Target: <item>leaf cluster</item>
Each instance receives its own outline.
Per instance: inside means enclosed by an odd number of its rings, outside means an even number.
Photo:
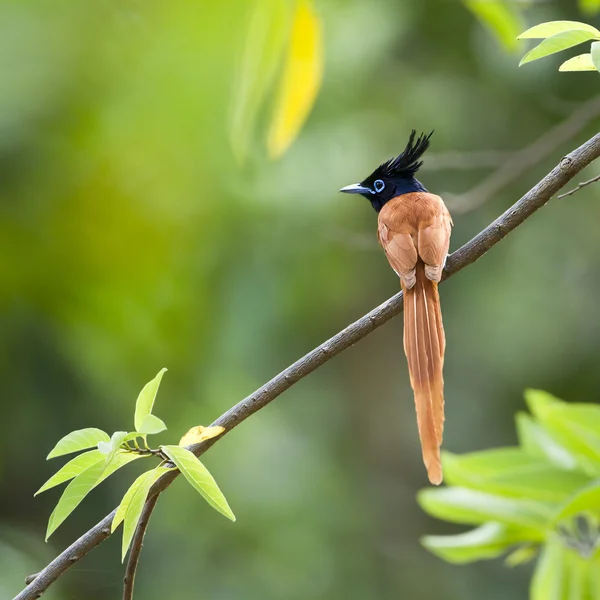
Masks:
[[[540,555],[531,587],[531,600],[600,598],[600,439],[600,407],[586,404],[568,404],[542,391],[528,390],[524,396],[532,415],[522,412],[516,418],[519,446],[488,450],[461,455],[443,453],[443,466],[448,487],[422,490],[417,499],[422,508],[431,515],[450,522],[477,526],[465,533],[443,536],[425,536],[422,541],[427,549],[450,563],[465,563],[506,555],[506,564],[514,566]]]
[[[134,416],[134,432],[117,431],[110,436],[98,428],[89,428],[73,431],[61,439],[48,455],[48,459],[86,450],[69,461],[37,491],[36,495],[63,483],[69,481],[49,519],[46,535],[46,541],[92,490],[120,468],[133,461],[143,458],[157,457],[161,460],[157,466],[139,476],[123,496],[112,523],[112,532],[123,522],[122,559],[126,556],[151,487],[163,474],[178,468],[193,488],[201,494],[211,506],[234,522],[235,517],[222,493],[211,474],[195,455],[184,447],[215,437],[225,430],[221,427],[195,427],[182,437],[179,445],[165,445],[153,450],[148,446],[147,437],[165,430],[166,424],[152,413],[156,396],[164,373],[167,369],[162,369],[157,376],[144,386],[137,399]]]
[[[578,55],[567,60],[560,65],[559,71],[600,71],[600,31],[591,25],[574,21],[552,21],[537,25],[520,34],[519,39],[543,39],[540,43],[532,49],[521,59],[519,66],[575,46],[585,42],[592,41],[590,52]]]

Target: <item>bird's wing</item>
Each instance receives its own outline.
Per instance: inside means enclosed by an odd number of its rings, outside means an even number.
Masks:
[[[417,249],[410,231],[402,227],[394,227],[394,223],[380,218],[378,224],[378,235],[380,243],[384,250],[390,264],[396,273],[402,278],[412,278],[418,257]]]
[[[436,203],[434,214],[429,218],[419,223],[418,242],[417,241],[418,254],[425,264],[432,267],[431,272],[439,276],[430,277],[438,282],[441,276],[441,272],[448,254],[452,221],[450,216],[445,206],[440,198]],[[440,197],[434,196],[436,199]]]

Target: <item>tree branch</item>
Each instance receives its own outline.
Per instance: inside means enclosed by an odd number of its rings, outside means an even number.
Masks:
[[[157,493],[148,499],[145,504],[132,541],[124,579],[123,600],[132,600],[135,580],[136,571],[140,556],[144,538],[150,518],[159,497],[159,493]]]
[[[582,188],[586,186],[594,183],[600,180],[600,175],[597,176],[584,182],[579,183],[575,188],[569,191],[558,196],[556,197],[559,199],[572,195],[577,192]]]
[[[403,296],[400,292],[304,356],[218,418],[212,425],[225,427],[225,432],[221,436],[190,447],[198,457],[231,430],[259,410],[274,400],[294,384],[401,312],[403,308]],[[600,134],[597,134],[560,161],[558,165],[509,209],[467,243],[449,256],[444,274],[444,280],[477,260],[542,206],[577,174],[600,155]],[[110,535],[110,527],[115,511],[113,511],[42,570],[38,575],[14,600],[31,600],[37,598],[59,577],[84,555]],[[167,488],[179,473],[169,472],[161,477],[150,490],[149,499]]]
[[[530,169],[552,154],[558,147],[570,140],[587,126],[589,122],[596,118],[600,115],[600,96],[595,96],[573,111],[567,118],[545,133],[524,149],[512,154],[501,166],[468,192],[464,194],[443,194],[452,215],[461,214],[475,209],[488,201]]]

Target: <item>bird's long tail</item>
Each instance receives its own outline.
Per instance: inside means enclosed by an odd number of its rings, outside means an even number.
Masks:
[[[404,347],[408,362],[411,385],[414,391],[418,428],[421,442],[423,458],[431,483],[438,485],[442,480],[442,470],[440,457],[444,420],[443,371],[445,340],[437,283],[429,280],[425,275],[423,262],[419,260],[416,266],[416,283],[410,290],[404,289]]]

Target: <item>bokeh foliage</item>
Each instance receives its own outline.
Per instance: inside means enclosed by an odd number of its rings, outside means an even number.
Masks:
[[[553,128],[597,92],[593,74],[556,75],[552,56],[529,69],[515,69],[523,43],[508,54],[498,36],[507,22],[517,35],[529,25],[555,19],[579,19],[572,2],[504,4],[513,16],[479,22],[471,4],[433,0],[423,2],[315,0],[323,44],[323,78],[314,106],[296,140],[278,160],[269,159],[268,141],[289,36],[285,39],[251,119],[243,162],[232,144],[233,123],[243,101],[239,83],[257,2],[51,2],[0,0],[0,350],[1,485],[0,596],[9,597],[22,587],[24,574],[33,573],[118,504],[133,477],[118,473],[87,499],[44,546],[40,541],[57,492],[31,497],[51,472],[42,458],[64,433],[93,424],[109,432],[130,419],[131,398],[162,364],[170,365],[170,386],[164,390],[170,431],[184,432],[202,416],[207,423],[315,345],[397,291],[397,282],[376,245],[374,215],[368,206],[335,195],[338,188],[359,179],[399,149],[411,128],[437,131],[421,179],[449,202],[484,179],[498,162],[478,163],[479,155],[506,156]],[[236,510],[236,527],[218,518],[179,482],[159,502],[140,565],[136,594],[147,599],[198,595],[258,599],[399,597],[510,598],[525,594],[533,566],[524,564],[507,577],[503,564],[493,560],[456,569],[419,548],[416,540],[433,526],[415,503],[415,492],[425,483],[401,344],[401,324],[396,320],[304,381],[214,447],[204,458]],[[446,448],[457,453],[513,444],[512,418],[522,389],[534,385],[578,403],[595,398],[600,381],[597,368],[600,327],[597,318],[600,205],[592,185],[566,201],[554,201],[478,263],[444,285],[441,292],[448,343]],[[116,535],[48,592],[48,598],[84,597],[94,600],[117,596],[123,580]],[[524,177],[512,181],[489,203],[455,218],[452,249],[468,239],[546,173],[562,155],[597,130],[592,122]],[[456,533],[452,525],[440,524],[443,533]]]
[[[419,496],[420,505],[431,515],[452,522],[479,526],[467,532],[448,536],[427,536],[422,540],[426,548],[449,562],[462,563],[497,557],[511,551],[505,560],[511,567],[530,560],[540,553],[531,586],[531,600],[600,598],[598,575],[600,557],[600,407],[587,404],[567,404],[541,391],[529,390],[525,399],[532,414],[517,413],[518,446],[457,455],[446,452],[443,459],[445,479],[449,487],[423,490]]]

